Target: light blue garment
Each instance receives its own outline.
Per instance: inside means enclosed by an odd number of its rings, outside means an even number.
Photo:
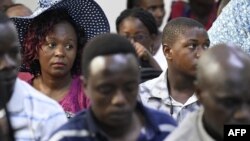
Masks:
[[[51,99],[35,89],[27,83],[17,78],[12,96],[10,100],[7,105],[7,108],[10,113],[10,116],[12,127],[16,130],[15,135],[15,141],[48,141],[48,137],[52,134],[51,133],[62,125],[68,121],[63,110],[61,106],[55,101]]]
[[[250,54],[250,0],[231,0],[225,7],[222,11],[222,12],[213,24],[211,28],[210,28],[208,32],[211,43],[211,47],[212,46],[218,43],[233,43],[237,45],[243,49],[246,53]]]

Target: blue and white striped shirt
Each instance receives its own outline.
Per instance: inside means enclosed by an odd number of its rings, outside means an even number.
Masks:
[[[86,111],[81,112],[70,120],[70,121],[63,126],[58,130],[55,133],[50,139],[50,141],[108,141],[107,137],[103,133],[99,127],[90,108]],[[137,140],[140,141],[161,141],[166,137],[170,134],[169,133],[173,131],[177,125],[175,121],[171,116],[161,112],[151,109],[144,107],[141,103],[137,103],[137,111],[140,111],[145,119],[145,123],[144,128],[141,129],[141,131],[140,135]]]
[[[48,138],[54,130],[58,128],[67,121],[67,119],[63,110],[57,102],[53,100],[36,90],[31,86],[27,83],[17,78],[12,96],[7,106],[9,113],[10,111],[10,116],[12,127],[16,130],[15,137],[16,141],[48,141]]]

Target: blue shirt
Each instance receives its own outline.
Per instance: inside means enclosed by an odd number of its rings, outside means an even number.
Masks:
[[[107,137],[105,136],[98,126],[91,109],[86,110],[88,111],[84,111],[80,113],[73,118],[67,123],[56,131],[54,135],[50,138],[50,141],[108,141]],[[138,136],[138,141],[161,141],[166,137],[174,130],[177,124],[171,116],[161,112],[151,109],[145,107],[140,103],[138,101],[137,108],[139,112],[140,110],[145,119],[145,123],[144,128],[141,129],[141,133],[139,137]]]

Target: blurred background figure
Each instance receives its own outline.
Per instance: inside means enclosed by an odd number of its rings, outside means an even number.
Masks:
[[[122,12],[117,19],[116,22],[117,33],[126,38],[133,44],[136,50],[137,54],[139,58],[141,70],[141,82],[158,77],[162,71],[158,63],[154,58],[152,54],[154,53],[153,47],[154,45],[154,40],[156,37],[158,33],[158,31],[154,17],[147,11],[140,8],[135,8],[131,9],[127,9]]]
[[[5,87],[4,86],[3,82],[4,81],[0,81],[0,88],[1,92],[0,97],[0,140],[3,141],[15,141],[14,136],[14,131],[11,125],[10,120],[9,114],[6,107],[8,100],[8,95],[12,95],[10,94],[8,94]],[[2,78],[0,78],[0,80],[4,79]],[[1,77],[1,74],[0,76]]]
[[[142,9],[146,10],[151,13],[154,17],[155,18],[158,29],[159,30],[157,35],[154,41],[154,47],[153,49],[155,53],[153,55],[158,51],[161,45],[162,32],[159,29],[161,26],[162,25],[165,14],[165,8],[164,1],[162,0],[127,0],[127,9],[130,9],[135,7],[140,8],[144,8]]]
[[[204,25],[207,30],[211,27],[213,23],[217,16],[218,2],[215,0],[190,0],[187,2],[186,2],[182,0],[173,0],[172,5],[170,16],[168,20],[175,19],[173,18],[180,17],[185,17],[192,18],[198,21]]]
[[[0,0],[0,11],[2,11],[3,12],[5,8],[6,10],[6,6],[7,7],[10,5],[14,4],[12,0]]]
[[[13,4],[11,5],[10,5],[5,8],[5,12],[8,17],[23,16],[28,16],[32,15],[32,11],[26,6],[22,4]]]

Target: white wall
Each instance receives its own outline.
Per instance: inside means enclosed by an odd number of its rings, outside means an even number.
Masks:
[[[26,5],[28,7],[33,11],[37,6],[38,0],[12,0],[13,2],[18,3],[22,3]]]
[[[96,0],[96,1],[103,9],[109,21],[111,29],[111,32],[116,32],[115,27],[115,21],[117,17],[118,17],[122,10],[123,11],[126,7],[126,1],[128,0]],[[32,11],[37,7],[37,4],[38,0],[12,0],[17,3],[22,3],[29,7]],[[163,23],[161,29],[163,29],[163,26],[166,24],[167,18],[169,15],[170,8],[170,4],[172,0],[164,0],[165,2],[166,15]]]

